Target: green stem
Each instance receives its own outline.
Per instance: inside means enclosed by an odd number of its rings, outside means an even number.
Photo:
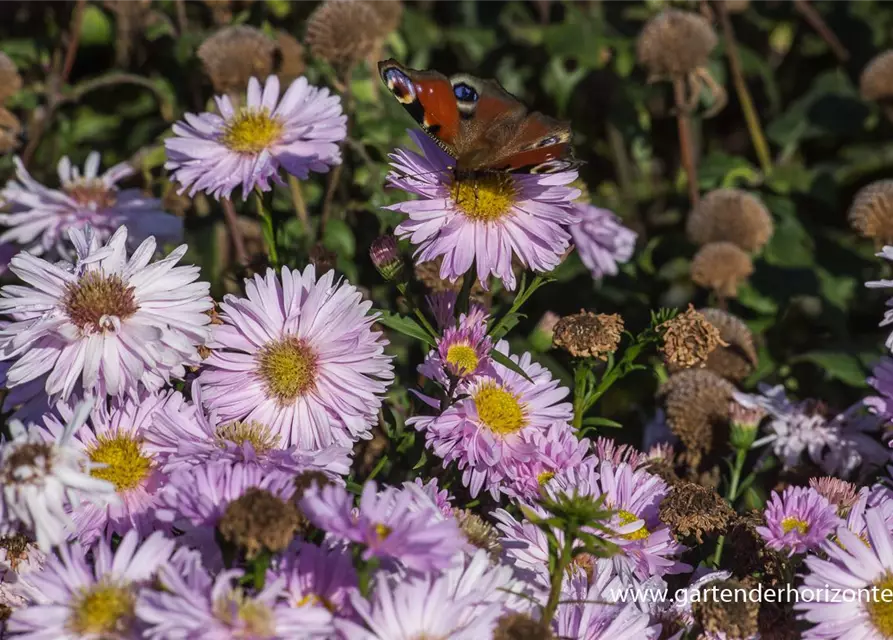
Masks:
[[[728,490],[726,494],[727,501],[733,506],[738,496],[738,489],[740,485],[740,479],[747,454],[747,450],[743,448],[739,448],[736,452],[735,462],[733,466]],[[725,536],[720,536],[717,541],[717,545],[713,560],[714,567],[719,567],[725,539]]]
[[[267,550],[263,550],[259,554],[252,562],[253,582],[253,586],[257,591],[261,591],[264,586],[266,576],[266,572],[270,565],[271,559],[271,555]]]
[[[572,559],[572,548],[574,536],[566,536],[562,546],[561,553],[550,580],[550,593],[545,607],[542,614],[542,620],[545,624],[549,624],[553,618],[560,600],[561,591],[561,587],[566,569]]]
[[[404,298],[415,316],[419,321],[422,326],[433,338],[437,339],[439,335],[431,325],[420,308],[416,305],[414,300],[408,292],[406,282],[397,285],[398,290]]]
[[[470,268],[463,276],[463,283],[457,298],[456,306],[457,314],[468,313],[470,305],[470,295],[476,276],[476,268],[475,261],[473,261]]]
[[[588,392],[588,386],[587,382],[590,366],[588,362],[584,360],[578,363],[574,370],[574,394],[573,407],[574,411],[573,420],[573,426],[575,430],[579,430],[582,426],[583,417],[586,411],[586,404]]]
[[[264,206],[263,197],[260,191],[256,191],[255,196],[258,215],[262,223],[262,230],[269,258],[271,265],[276,269],[279,265],[279,260],[275,240],[275,231],[272,218]]]
[[[531,284],[527,287],[522,286],[521,290],[514,300],[511,307],[500,319],[488,333],[496,339],[503,337],[501,333],[504,329],[504,325],[512,315],[520,309],[538,288],[546,284],[547,280],[541,275],[536,275]]]

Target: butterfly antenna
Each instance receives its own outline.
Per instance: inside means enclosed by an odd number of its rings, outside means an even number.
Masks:
[[[455,167],[451,166],[445,167],[447,168],[431,171],[411,174],[405,173],[399,173],[400,178],[417,178],[425,176],[432,175],[447,173],[451,175],[455,175]]]

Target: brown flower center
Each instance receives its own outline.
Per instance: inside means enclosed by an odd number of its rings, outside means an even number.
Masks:
[[[117,202],[117,193],[114,189],[107,187],[103,181],[97,178],[92,179],[83,179],[68,185],[64,189],[65,193],[79,205],[97,210],[103,210],[111,207]]]
[[[133,287],[127,286],[119,275],[106,275],[99,271],[89,271],[81,276],[77,282],[68,284],[62,303],[63,307],[71,322],[87,333],[91,333],[114,329],[112,318],[125,319],[135,314],[138,310]]]

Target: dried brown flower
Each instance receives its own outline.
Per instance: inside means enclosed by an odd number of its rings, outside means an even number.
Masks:
[[[0,52],[0,103],[4,102],[9,98],[17,93],[22,88],[22,79],[18,72],[16,65],[6,54]]]
[[[693,282],[702,287],[711,289],[719,296],[723,298],[733,298],[738,296],[738,288],[753,272],[753,264],[749,255],[736,245],[729,242],[718,242],[705,245],[693,257],[690,267],[690,274]]]
[[[689,305],[689,310],[664,323],[658,328],[662,333],[662,343],[660,348],[669,366],[682,369],[697,366],[702,366],[709,355],[720,345],[727,346],[721,339],[719,330],[714,326],[699,312]]]
[[[590,357],[606,360],[608,355],[616,351],[621,339],[624,326],[622,318],[616,314],[596,314],[582,310],[579,314],[562,317],[555,326],[553,332],[553,345],[566,351],[575,357]]]
[[[434,293],[449,291],[460,292],[464,281],[464,276],[460,276],[454,283],[440,277],[440,270],[442,262],[442,256],[432,261],[417,263],[414,268],[415,277]],[[470,300],[485,307],[490,307],[492,299],[492,293],[484,289],[476,279],[471,288]]]
[[[734,382],[742,380],[752,373],[758,363],[758,358],[753,334],[744,322],[736,316],[723,310],[712,308],[704,308],[699,310],[709,323],[718,329],[722,341],[727,344],[718,347],[708,355],[705,367]]]
[[[302,75],[306,67],[304,59],[304,48],[297,39],[285,31],[279,30],[276,34],[275,70],[282,83],[285,87]]]
[[[375,49],[378,36],[377,27],[380,23],[380,18],[370,2],[359,0],[327,0],[315,10],[308,19],[305,40],[313,55],[328,62],[340,72],[345,72],[368,57]]]
[[[760,604],[759,621],[759,639],[764,640],[800,640],[802,635],[796,615],[790,603],[778,603],[765,600]]]
[[[648,69],[650,76],[657,78],[684,76],[707,64],[710,53],[716,47],[718,40],[716,33],[708,21],[698,13],[674,9],[668,9],[648,20],[638,37],[637,54],[639,62]]]
[[[197,53],[217,93],[240,93],[246,89],[249,79],[253,76],[264,79],[273,71],[276,43],[259,29],[245,25],[239,25],[222,28],[202,43]]]
[[[713,449],[714,429],[728,422],[728,405],[735,388],[731,383],[707,369],[686,369],[673,374],[658,390],[658,397],[662,398],[668,426],[689,450],[705,452]]]
[[[874,57],[863,70],[860,77],[860,92],[863,100],[885,103],[893,99],[893,50],[887,50]]]
[[[660,506],[660,519],[672,529],[675,535],[681,538],[693,537],[700,544],[704,544],[703,535],[715,536],[725,533],[729,523],[734,517],[734,512],[726,501],[716,491],[688,481],[682,481],[674,484]]]
[[[486,550],[495,562],[498,558],[502,549],[499,539],[499,535],[495,528],[476,514],[464,509],[454,509],[453,513],[463,534],[470,544],[480,549]]]
[[[506,613],[498,620],[496,628],[493,633],[493,640],[555,640],[548,623],[535,619],[524,613]]]
[[[724,548],[724,564],[728,560],[728,567],[737,577],[743,577],[758,573],[762,574],[765,583],[772,585],[785,580],[787,559],[780,553],[766,547],[763,539],[757,531],[757,527],[766,525],[762,515],[758,510],[737,517],[729,527]]]
[[[0,155],[12,152],[18,148],[20,144],[19,136],[22,130],[20,122],[16,116],[4,108],[0,106]]]
[[[731,242],[748,252],[758,252],[770,239],[774,230],[773,220],[768,210],[758,198],[745,191],[732,188],[722,188],[707,192],[690,213],[687,222],[687,235],[694,244],[703,245],[716,242]]]
[[[401,23],[403,15],[403,4],[401,0],[367,0],[367,4],[371,7],[377,18],[374,27],[377,37],[382,40],[398,29]],[[355,0],[345,0],[348,1],[357,1]]]
[[[735,591],[747,590],[746,586],[736,580],[725,580],[708,583],[702,590],[706,597],[701,600],[695,600],[692,605],[692,615],[704,630],[711,635],[731,638],[752,638],[757,632],[760,601],[748,598],[745,594],[734,594]],[[715,586],[719,591],[709,591]]]
[[[836,505],[839,515],[845,516],[858,499],[858,488],[853,484],[841,479],[829,476],[817,478],[813,477],[809,479],[809,486],[827,499],[831,504]]]
[[[315,485],[320,489],[326,485],[331,484],[331,480],[323,472],[311,470],[305,471],[296,476],[294,483],[296,489],[293,499],[299,502],[303,497],[304,493],[311,487]]]
[[[229,504],[219,522],[218,529],[224,539],[244,550],[248,559],[254,558],[263,548],[274,552],[283,551],[292,541],[301,528],[307,523],[293,502],[283,500],[277,496],[263,489],[251,487],[243,495]]]
[[[893,180],[881,180],[869,184],[858,191],[853,200],[848,213],[848,218],[852,228],[865,238],[872,239],[878,247],[893,243]]]

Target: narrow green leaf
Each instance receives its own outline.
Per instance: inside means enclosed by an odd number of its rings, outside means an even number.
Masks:
[[[386,326],[405,335],[416,339],[430,346],[434,345],[432,337],[413,319],[389,312],[385,310],[378,310],[379,316],[377,321]]]
[[[624,427],[621,423],[602,417],[591,417],[584,419],[582,424],[584,428],[589,427],[597,427],[620,428]]]
[[[520,366],[504,354],[494,349],[490,353],[490,357],[499,364],[517,373],[523,377],[528,381],[532,383],[533,381]]]

